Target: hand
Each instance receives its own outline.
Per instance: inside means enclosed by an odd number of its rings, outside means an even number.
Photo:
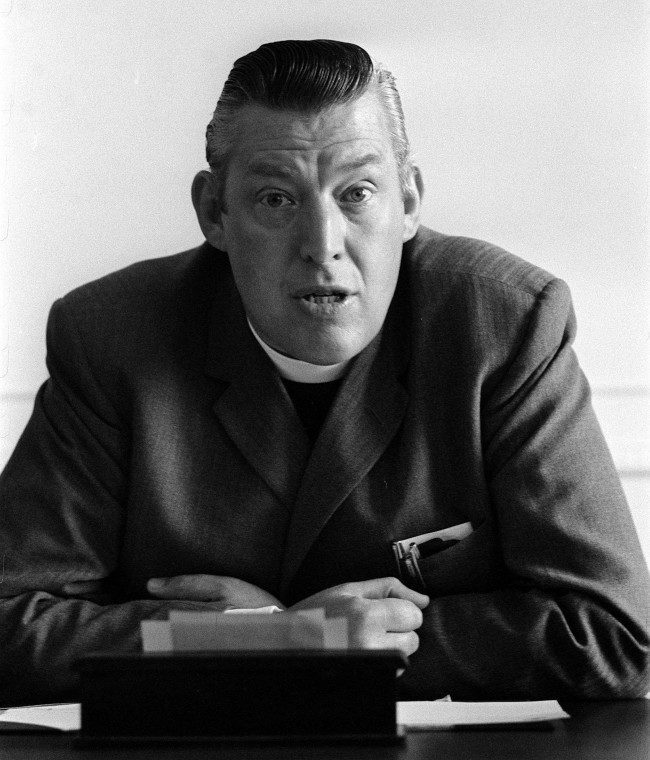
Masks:
[[[214,607],[220,610],[235,608],[242,609],[250,609],[272,605],[284,610],[284,605],[268,592],[250,583],[233,577],[202,574],[184,575],[165,578],[151,578],[147,584],[147,589],[153,596],[164,599],[181,600],[190,600],[217,603]]]
[[[397,579],[388,577],[344,584],[324,590],[299,602],[291,607],[290,612],[323,607],[327,617],[345,617],[348,623],[348,639],[350,648],[399,648],[408,656],[413,654],[419,646],[419,637],[414,631],[422,625],[422,610],[429,604],[429,598],[407,587]]]

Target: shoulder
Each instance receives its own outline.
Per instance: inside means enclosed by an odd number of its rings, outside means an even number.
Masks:
[[[174,298],[185,291],[196,292],[202,290],[207,279],[213,279],[218,272],[220,252],[206,244],[177,254],[140,261],[106,275],[72,290],[59,300],[68,308],[75,309],[82,307],[91,311],[114,308],[140,311],[158,307],[169,299]]]
[[[535,361],[573,339],[575,335],[575,319],[568,285],[554,275],[495,245],[471,238],[444,235],[421,227],[417,236],[404,247],[403,278],[411,313],[412,348],[423,355],[430,351],[449,354],[449,361],[458,361],[470,366],[499,368],[506,365],[520,352],[535,354],[529,361]]]
[[[457,308],[484,324],[494,320],[510,320],[527,319],[531,312],[548,310],[562,323],[572,317],[571,295],[566,283],[549,272],[493,244],[472,238],[446,235],[421,227],[413,240],[406,244],[404,251],[404,273],[411,299],[417,309],[428,309],[444,304],[449,309]]]
[[[528,296],[535,299],[553,283],[561,290],[567,286],[552,274],[514,254],[488,242],[467,237],[446,235],[421,226],[414,239],[406,244],[404,251],[406,265],[413,281],[419,281],[427,285],[447,286],[454,282],[459,289],[479,287],[488,291],[504,292],[509,290],[524,299]]]
[[[126,366],[163,360],[172,355],[179,356],[199,349],[201,335],[205,335],[218,279],[228,277],[230,271],[226,255],[206,244],[178,254],[139,262],[78,287],[53,304],[48,325],[48,353],[65,351],[68,345],[79,347],[91,363],[105,371],[120,364]]]

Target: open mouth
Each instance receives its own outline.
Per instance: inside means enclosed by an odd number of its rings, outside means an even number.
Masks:
[[[291,295],[311,317],[335,317],[339,311],[351,303],[356,293],[346,286],[336,283],[320,283],[314,282],[294,291]]]
[[[310,303],[321,304],[328,304],[342,302],[347,297],[347,293],[332,291],[334,292],[320,292],[308,293],[301,296],[302,299]]]

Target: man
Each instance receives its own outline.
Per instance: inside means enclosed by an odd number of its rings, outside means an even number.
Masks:
[[[576,328],[568,291],[564,283],[502,250],[475,240],[448,237],[418,226],[422,179],[410,160],[399,100],[392,78],[355,45],[327,41],[266,44],[235,63],[207,132],[209,170],[198,174],[191,193],[206,243],[193,251],[132,266],[70,293],[53,306],[48,327],[48,380],[39,392],[32,417],[3,475],[0,688],[3,703],[75,698],[74,658],[91,650],[137,650],[141,619],[165,617],[170,609],[293,608],[325,607],[328,615],[346,615],[355,647],[400,646],[412,659],[400,682],[402,697],[467,699],[636,696],[647,690],[647,572],[617,477],[590,406],[588,389],[570,346]]]

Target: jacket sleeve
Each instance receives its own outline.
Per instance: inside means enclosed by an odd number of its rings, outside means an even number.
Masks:
[[[447,693],[458,699],[609,698],[642,696],[648,690],[648,573],[617,473],[591,407],[589,389],[570,344],[575,336],[575,320],[568,289],[562,281],[552,280],[536,300],[524,339],[514,359],[482,400],[482,440],[484,468],[491,509],[483,529],[492,533],[503,567],[502,582],[478,592],[469,588],[453,594],[433,595],[421,631],[421,645],[400,685],[405,698],[435,698]],[[435,557],[423,572],[434,584]]]
[[[38,392],[32,416],[0,480],[0,704],[30,703],[74,698],[75,678],[71,666],[77,656],[96,650],[134,650],[140,647],[139,624],[142,619],[165,617],[169,608],[200,608],[206,605],[149,599],[132,601],[120,598],[114,578],[124,522],[123,509],[129,453],[129,431],[117,410],[117,403],[102,390],[102,377],[93,375],[74,324],[67,315],[65,302],[55,303],[48,324],[48,366],[51,376]],[[90,598],[71,598],[63,593],[64,584],[75,581],[97,582],[104,591]]]

